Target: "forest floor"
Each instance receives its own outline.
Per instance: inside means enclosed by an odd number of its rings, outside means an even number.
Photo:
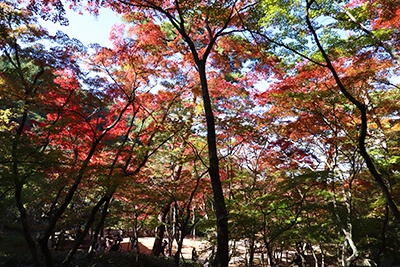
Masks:
[[[20,255],[29,254],[27,246],[19,232],[18,235],[15,231],[14,233],[0,233],[0,256],[7,255]],[[198,263],[204,263],[211,255],[210,243],[198,237],[188,237],[183,240],[182,256],[186,261],[190,261],[192,257],[192,249],[195,248],[198,256]],[[246,250],[243,242],[236,242],[236,250],[240,255],[231,258],[229,266],[231,267],[244,266]],[[155,237],[139,237],[139,247],[140,253],[150,255],[154,242]],[[75,240],[66,240],[61,248],[53,253],[63,253],[68,251],[72,246]],[[129,248],[129,238],[125,238],[122,242],[122,253],[127,252]],[[83,252],[86,251],[89,246],[90,240],[89,236],[84,242],[79,250]],[[256,253],[254,266],[262,266],[260,253]],[[283,258],[291,259],[292,257],[291,252],[284,254]],[[176,250],[176,244],[174,241],[172,250],[172,254],[175,254]],[[105,252],[111,256],[114,253]],[[7,265],[2,265],[0,260],[0,266],[5,266]]]
[[[202,240],[198,238],[185,238],[183,242],[182,253],[184,259],[191,259],[192,255],[192,249],[195,248],[199,257],[199,259],[204,260],[208,258],[208,253],[204,252],[209,244],[207,241]],[[150,254],[154,243],[155,237],[139,237],[139,249],[141,253]],[[122,244],[126,250],[127,243],[130,239],[125,238]],[[177,247],[175,241],[173,244],[172,254],[175,254]]]
[[[198,262],[204,264],[208,258],[210,258],[212,253],[209,242],[202,239],[198,237],[188,237],[184,239],[181,253],[186,262],[192,259],[192,251],[195,247],[198,257]],[[229,267],[233,267],[244,266],[245,256],[245,245],[241,242],[236,242],[236,252],[238,252],[238,256],[232,257],[230,262]],[[151,253],[155,238],[153,237],[139,237],[138,241],[139,249],[140,253],[150,255]],[[122,253],[125,253],[130,250],[129,238],[124,238],[121,243],[122,249]],[[89,235],[82,245],[80,250],[86,250],[89,246],[90,240]],[[259,252],[258,255],[255,255],[254,266],[261,266],[261,258]],[[71,240],[65,243],[62,249],[64,251],[69,249],[75,241]],[[172,248],[172,255],[176,254],[177,246],[175,241]],[[292,257],[291,253],[285,256]],[[165,248],[165,254],[167,254]]]
[[[182,254],[185,260],[190,260],[192,255],[192,249],[195,248],[199,257],[199,262],[203,263],[210,257],[211,253],[210,247],[210,243],[197,237],[196,238],[190,237],[184,239],[183,243]],[[242,242],[236,242],[236,251],[240,252],[241,256],[232,257],[229,265],[231,267],[244,266],[244,262],[245,248]],[[154,243],[154,237],[139,237],[139,248],[141,253],[150,254]],[[260,263],[262,258],[258,255],[255,255],[255,262],[254,266],[262,266]],[[289,258],[293,257],[294,251],[293,253],[289,252],[285,257]],[[174,254],[176,250],[176,242],[173,245],[172,253]],[[125,246],[127,245],[124,239]]]

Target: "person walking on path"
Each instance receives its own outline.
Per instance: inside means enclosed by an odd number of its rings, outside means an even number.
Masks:
[[[166,240],[164,240],[161,246],[161,252],[163,256],[165,256],[165,252],[164,252],[166,247],[168,243]]]

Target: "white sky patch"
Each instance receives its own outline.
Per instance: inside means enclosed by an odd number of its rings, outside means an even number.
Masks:
[[[64,26],[48,21],[39,20],[39,24],[48,30],[50,34],[54,35],[57,31],[61,31],[67,34],[71,38],[75,38],[82,42],[86,46],[92,43],[97,43],[103,46],[111,48],[112,44],[109,37],[112,26],[117,23],[122,23],[120,16],[116,14],[112,10],[103,8],[99,10],[99,15],[96,17],[85,11],[82,16],[77,12],[70,10],[66,5],[66,16],[69,21],[69,26]]]

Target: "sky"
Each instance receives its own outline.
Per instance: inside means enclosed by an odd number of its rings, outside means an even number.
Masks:
[[[50,21],[45,21],[41,20],[39,23],[51,33],[49,34],[55,34],[57,30],[59,30],[67,34],[71,38],[75,38],[81,41],[85,45],[92,43],[98,43],[103,46],[111,47],[111,43],[109,40],[109,34],[113,25],[116,23],[122,23],[119,16],[116,15],[112,10],[108,9],[101,9],[97,17],[91,15],[87,12],[84,12],[83,15],[79,15],[78,13],[68,9],[66,6],[66,16],[69,21],[69,26],[62,26],[58,24],[55,24]]]

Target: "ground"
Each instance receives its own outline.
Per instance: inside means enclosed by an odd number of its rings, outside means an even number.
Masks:
[[[205,262],[205,260],[209,258],[211,251],[208,249],[210,245],[207,241],[202,240],[199,238],[188,237],[190,238],[184,238],[182,252],[184,259],[188,260],[192,258],[191,257],[192,249],[195,248],[199,256],[199,262]],[[139,244],[140,252],[143,253],[150,254],[154,243],[154,237],[140,237],[139,240]],[[243,264],[245,252],[245,249],[241,241],[236,244],[238,252],[239,250],[243,254],[239,257],[232,257],[229,266],[230,267],[244,266]],[[126,250],[127,242],[130,240],[126,239],[124,241],[124,247]],[[176,244],[174,242],[173,250],[173,254],[176,250]],[[262,266],[255,263],[254,267],[255,266]],[[257,259],[254,260],[257,261]]]
[[[26,244],[22,236],[16,233],[8,234],[0,233],[0,256],[7,255],[18,255],[19,258],[22,255],[29,254]],[[209,258],[211,252],[209,243],[199,238],[188,237],[184,239],[182,253],[185,260],[190,260],[192,255],[191,253],[193,248],[195,248],[199,257],[199,262],[204,263],[207,258]],[[230,267],[244,266],[244,261],[246,253],[243,241],[236,242],[236,250],[240,251],[240,255],[231,258]],[[139,245],[140,253],[150,254],[154,243],[154,237],[139,237]],[[282,254],[274,255],[279,257],[284,264],[281,266],[287,266],[287,262],[286,259],[292,260],[294,251],[286,251]],[[72,239],[65,242],[62,249],[54,253],[66,253],[72,247],[74,240]],[[123,252],[128,251],[129,238],[124,238],[122,245]],[[261,266],[261,254],[257,253],[255,256],[255,262],[254,266]],[[90,237],[88,236],[80,250],[86,250],[90,242]],[[123,253],[127,263],[132,263],[128,253]],[[106,252],[106,256],[114,257],[121,254],[115,254]],[[333,265],[328,263],[328,258],[325,259],[326,266]],[[176,250],[176,245],[175,242],[172,253],[174,254]],[[102,266],[100,265],[95,265],[91,264],[86,266]],[[161,257],[157,257],[160,261],[165,258]],[[0,260],[0,266],[10,266],[8,265],[2,265]],[[102,253],[97,253],[100,258]],[[309,262],[314,262],[311,258]],[[80,265],[70,265],[73,266],[82,266]],[[130,265],[121,265],[125,267]],[[147,262],[145,258],[143,262]],[[163,266],[168,266],[163,263]],[[104,258],[99,260],[105,260]],[[155,266],[160,266],[156,264]]]
[[[203,260],[207,258],[208,254],[205,253],[201,254],[199,253],[202,251],[207,247],[208,243],[208,242],[200,240],[199,238],[185,238],[183,244],[182,253],[184,258],[187,259],[191,259],[192,253],[192,249],[195,248],[198,253],[200,257],[199,258]],[[154,243],[154,237],[142,237],[140,238],[139,239],[139,248],[141,253],[150,254]],[[125,238],[123,244],[123,248],[126,249],[129,239]],[[174,243],[173,250],[172,249],[173,254],[175,253],[176,249],[176,243]]]

